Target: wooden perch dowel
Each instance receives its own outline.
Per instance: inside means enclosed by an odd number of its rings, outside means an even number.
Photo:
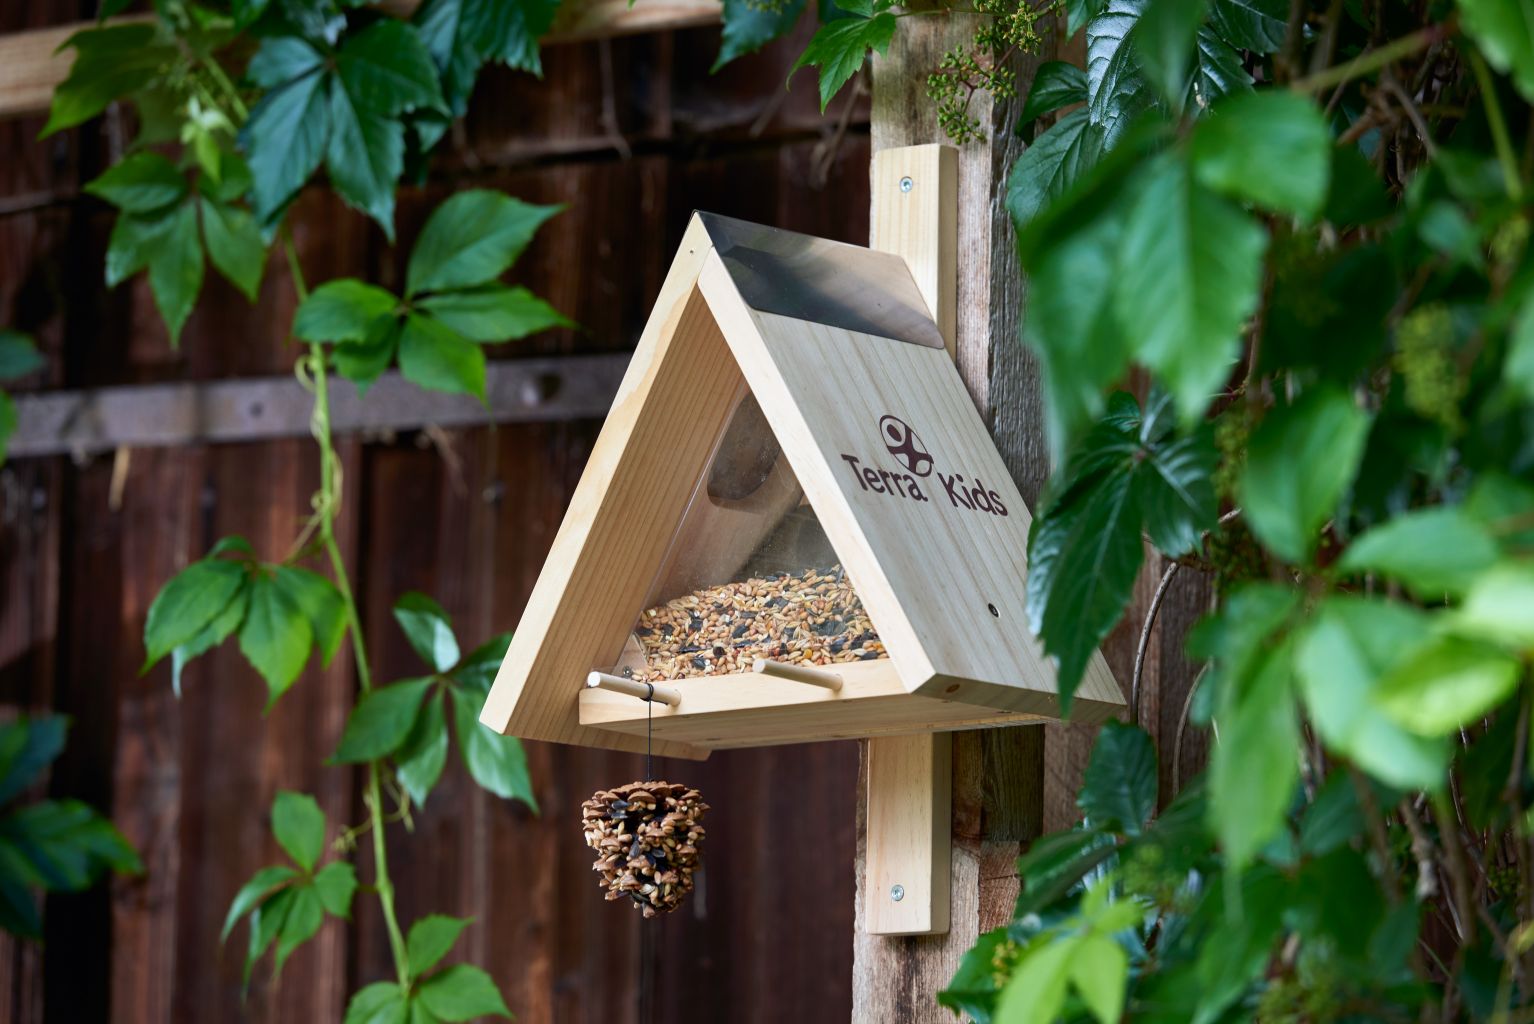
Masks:
[[[760,674],[821,687],[836,692],[842,688],[842,678],[835,673],[811,667],[758,658],[754,661],[753,671]]]
[[[671,687],[638,682],[624,677],[593,671],[586,678],[586,688],[598,688],[664,704],[673,707],[680,706],[682,698],[679,691]]]

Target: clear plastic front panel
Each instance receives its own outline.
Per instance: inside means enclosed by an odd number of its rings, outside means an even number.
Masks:
[[[816,666],[887,657],[881,641],[753,397],[745,391],[698,485],[615,672],[644,682],[750,672],[757,659]]]

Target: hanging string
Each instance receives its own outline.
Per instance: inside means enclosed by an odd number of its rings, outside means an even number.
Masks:
[[[653,979],[654,959],[652,922],[641,917],[639,923],[640,932],[639,951],[639,972],[637,1024],[649,1024],[653,1019]],[[653,754],[653,709],[655,688],[653,683],[646,683],[648,690],[646,699],[647,715],[645,781],[654,781]]]

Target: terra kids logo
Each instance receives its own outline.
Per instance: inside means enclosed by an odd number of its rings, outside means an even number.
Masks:
[[[879,434],[889,454],[899,463],[901,470],[892,470],[864,464],[857,456],[844,453],[840,456],[848,465],[862,490],[922,502],[931,500],[922,486],[924,481],[930,487],[936,461],[913,428],[895,415],[884,415],[879,422]],[[935,476],[943,494],[953,507],[1007,517],[1008,511],[997,491],[989,490],[977,477],[971,484],[962,473],[949,474],[937,469]]]

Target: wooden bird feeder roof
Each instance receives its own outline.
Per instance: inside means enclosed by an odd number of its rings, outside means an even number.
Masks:
[[[641,751],[650,727],[659,754],[699,758],[715,748],[953,730],[1058,718],[1056,671],[1028,626],[1025,610],[1026,548],[1031,517],[968,394],[905,262],[897,256],[701,213],[689,225],[481,715],[485,725],[523,738]],[[832,664],[782,664],[657,682],[670,704],[636,699],[616,677],[636,662],[636,625],[645,609],[694,589],[698,581],[726,584],[790,513],[814,520],[852,584],[887,656]],[[1073,702],[1073,720],[1093,722],[1116,714],[1125,701],[1101,655],[1095,653]],[[728,441],[750,419],[765,432],[742,450],[759,457],[750,494],[715,494],[711,481],[733,458]],[[604,673],[612,688],[585,685],[593,672]]]

